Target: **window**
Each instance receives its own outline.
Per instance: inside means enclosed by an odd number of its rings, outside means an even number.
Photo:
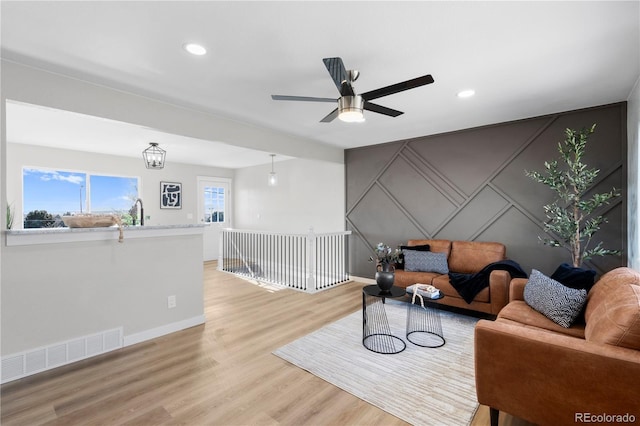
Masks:
[[[61,217],[69,214],[89,212],[99,214],[113,213],[121,215],[124,223],[131,223],[130,211],[138,195],[138,177],[111,176],[58,170],[23,168],[23,208],[24,228],[35,228],[64,226]]]
[[[128,211],[133,205],[138,197],[138,179],[133,177],[124,177],[101,175],[89,175],[90,183],[90,205],[92,213],[110,213]]]
[[[224,214],[225,210],[225,191],[224,187],[204,186],[204,209],[205,213],[204,220],[207,223],[223,223],[225,220]]]

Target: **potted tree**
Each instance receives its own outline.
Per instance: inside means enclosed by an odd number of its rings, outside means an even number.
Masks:
[[[557,143],[561,159],[544,163],[545,172],[525,171],[526,175],[536,181],[545,184],[556,193],[556,199],[543,207],[547,218],[543,226],[549,237],[540,239],[548,246],[564,248],[570,252],[574,268],[580,268],[585,261],[595,256],[620,255],[620,250],[605,249],[600,241],[594,246],[593,236],[607,220],[603,215],[594,214],[598,209],[620,195],[619,191],[615,188],[603,193],[587,194],[599,173],[598,169],[588,167],[582,162],[589,136],[595,132],[596,123],[589,128],[584,128],[578,131],[567,128],[565,132],[565,141]]]

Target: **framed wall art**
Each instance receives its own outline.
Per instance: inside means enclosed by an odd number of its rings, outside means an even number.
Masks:
[[[160,209],[181,209],[182,205],[182,187],[181,183],[173,182],[160,182],[161,197],[160,200]]]

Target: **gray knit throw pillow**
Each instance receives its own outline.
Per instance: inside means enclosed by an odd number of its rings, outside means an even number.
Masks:
[[[579,315],[585,305],[587,297],[587,291],[584,289],[574,289],[566,286],[546,276],[537,270],[533,269],[529,279],[524,288],[524,299],[526,303],[534,309],[561,326],[566,328],[570,327]]]
[[[434,272],[442,274],[446,274],[449,272],[446,253],[430,252],[407,250],[402,250],[404,257],[405,271],[422,272]]]

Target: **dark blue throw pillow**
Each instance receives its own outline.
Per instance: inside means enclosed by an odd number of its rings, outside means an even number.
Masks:
[[[550,277],[568,287],[576,289],[584,289],[588,292],[594,284],[596,272],[597,271],[574,267],[566,263],[562,263]]]
[[[426,244],[425,245],[407,246],[402,245],[400,246],[400,250],[405,250],[405,249],[409,250],[420,251],[430,251],[430,245]],[[404,254],[400,254],[400,261],[395,265],[395,269],[404,269]]]

